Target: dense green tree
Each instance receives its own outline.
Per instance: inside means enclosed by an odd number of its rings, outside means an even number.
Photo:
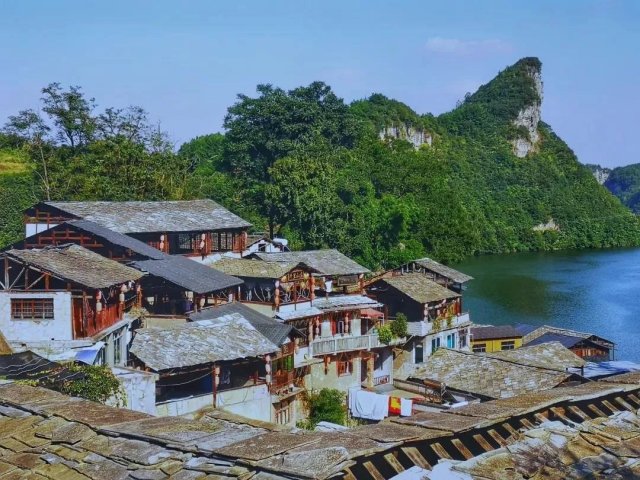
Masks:
[[[277,160],[288,156],[295,151],[320,139],[333,147],[352,147],[356,139],[357,127],[346,104],[332,92],[331,88],[322,82],[314,82],[306,87],[301,87],[288,91],[268,85],[258,85],[257,90],[259,96],[255,98],[239,94],[237,103],[230,107],[223,126],[227,129],[223,167],[227,170],[256,181],[269,181],[269,169]]]

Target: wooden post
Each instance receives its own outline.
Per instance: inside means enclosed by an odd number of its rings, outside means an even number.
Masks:
[[[315,277],[311,274],[310,274],[309,278],[310,294],[310,298],[312,302],[315,298]]]
[[[216,408],[217,404],[217,388],[219,380],[219,376],[216,370],[217,366],[214,364],[212,368],[212,372],[213,394],[213,407]]]

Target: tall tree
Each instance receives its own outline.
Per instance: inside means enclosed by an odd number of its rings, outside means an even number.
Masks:
[[[301,87],[288,91],[268,85],[258,85],[257,91],[260,95],[256,99],[245,95],[238,95],[238,102],[230,107],[223,126],[227,129],[223,167],[227,170],[245,175],[248,180],[269,181],[269,169],[277,160],[289,155],[298,149],[321,138],[333,147],[352,147],[357,135],[356,124],[349,112],[348,106],[334,94],[330,87],[322,82],[313,82],[309,86]]]

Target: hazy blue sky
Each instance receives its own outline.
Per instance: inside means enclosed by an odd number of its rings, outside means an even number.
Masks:
[[[145,107],[178,144],[200,134],[220,130],[225,111],[239,93],[253,94],[257,83],[271,83],[287,89],[319,79],[331,84],[338,95],[349,101],[378,92],[405,102],[420,113],[448,111],[468,91],[491,79],[499,70],[525,56],[537,56],[542,60],[545,91],[542,116],[571,145],[581,160],[611,166],[640,162],[639,146],[640,80],[640,1],[515,1],[332,1],[182,1],[18,1],[0,0],[0,123],[20,109],[38,106],[39,89],[51,81],[79,85],[103,107],[136,104]]]

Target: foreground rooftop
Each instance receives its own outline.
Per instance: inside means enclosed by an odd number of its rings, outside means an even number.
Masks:
[[[576,450],[569,442],[567,453],[555,458],[575,466],[572,471],[588,476],[592,473],[600,473],[607,464],[621,469],[623,462],[636,463],[640,457],[640,423],[623,411],[635,415],[640,405],[640,375],[626,376],[619,382],[592,382],[574,387],[561,388],[468,406],[449,411],[425,413],[341,432],[292,432],[257,422],[244,422],[239,418],[214,411],[205,414],[198,420],[187,420],[179,417],[159,418],[136,412],[109,407],[39,388],[13,384],[0,386],[0,471],[9,478],[123,479],[182,479],[207,480],[231,478],[262,480],[290,478],[313,479],[340,478],[354,480],[387,479],[417,466],[425,470],[431,479],[452,477],[435,477],[439,462],[466,462],[489,466],[475,471],[471,477],[496,480],[526,478],[517,463],[518,445],[529,431],[534,439],[538,429],[548,421],[559,422],[580,432]],[[527,456],[537,470],[529,470],[537,479],[554,478],[560,463],[553,463],[548,470],[534,461],[540,454]],[[593,446],[583,450],[585,438]],[[507,448],[509,458],[501,457]]]

